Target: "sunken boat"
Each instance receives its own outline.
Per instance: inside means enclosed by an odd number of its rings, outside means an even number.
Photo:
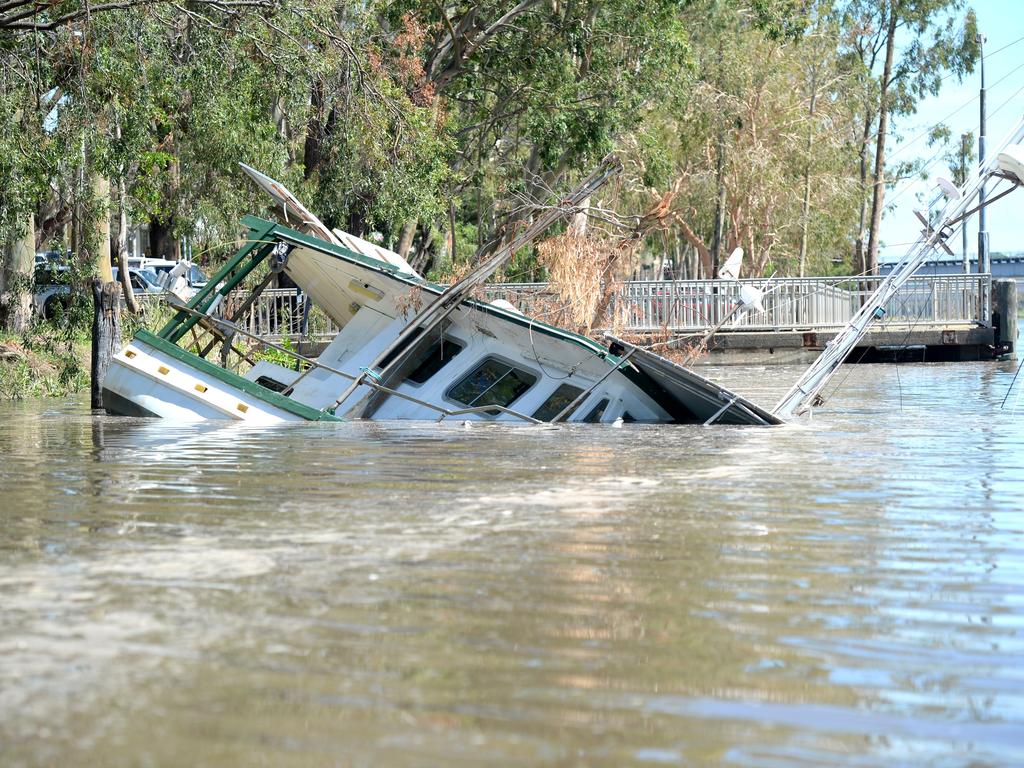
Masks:
[[[978,196],[987,181],[1007,185],[990,203],[1024,184],[1024,120],[961,188],[950,187],[946,206],[850,321],[772,410],[763,407],[656,353],[611,337],[606,344],[524,315],[508,303],[474,299],[474,292],[509,256],[560,218],[575,212],[616,168],[607,161],[566,198],[546,208],[529,227],[460,280],[445,288],[425,280],[398,254],[351,235],[328,229],[281,184],[248,167],[246,171],[280,206],[288,225],[251,216],[243,219],[248,233],[244,244],[192,299],[178,304],[173,318],[156,333],[141,331],[113,357],[104,382],[103,401],[108,413],[185,420],[229,419],[260,423],[365,419],[390,420],[441,420],[453,417],[473,421],[777,425],[820,404],[822,389],[899,289],[983,205]],[[237,321],[274,274],[286,274],[340,329],[315,360],[257,337],[250,339],[292,357],[292,367],[261,359],[241,374],[216,361],[227,359],[236,339],[251,336]],[[260,282],[247,301],[230,315],[223,310],[226,298],[247,280]],[[743,298],[736,311],[757,307],[770,285]]]

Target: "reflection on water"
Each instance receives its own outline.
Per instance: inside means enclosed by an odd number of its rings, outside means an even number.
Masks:
[[[852,367],[843,391],[810,421],[781,428],[475,426],[390,423],[264,428],[93,417],[79,401],[0,405],[0,737],[5,765],[84,764],[460,765],[511,764],[955,765],[1024,763],[1024,403],[997,410],[1014,371],[1011,364]],[[759,402],[773,404],[795,372],[746,368],[713,373]]]

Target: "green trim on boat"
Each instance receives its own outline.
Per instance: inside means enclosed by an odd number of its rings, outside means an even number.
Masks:
[[[212,376],[232,387],[265,402],[270,405],[310,421],[320,421],[341,422],[343,419],[288,398],[216,365],[187,351],[165,339],[145,330],[140,330],[135,337],[136,341],[151,347],[172,357],[182,363],[201,372]]]
[[[224,282],[239,266],[244,259],[256,251],[257,255],[251,262],[244,274],[248,274],[271,250],[263,246],[272,245],[264,239],[276,227],[274,223],[256,219],[262,226],[250,227],[249,235],[245,243],[186,305],[190,309],[205,314],[217,294],[225,295],[231,288],[225,289]],[[175,342],[197,322],[198,318],[194,313],[180,311],[157,333],[160,337]],[[242,278],[235,277],[232,287]]]

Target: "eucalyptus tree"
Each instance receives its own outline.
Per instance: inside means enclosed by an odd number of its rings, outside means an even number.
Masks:
[[[856,194],[854,155],[847,137],[851,111],[845,103],[850,77],[837,53],[838,25],[826,2],[808,8],[784,4],[755,13],[724,1],[698,4],[684,17],[696,56],[693,66],[676,71],[681,84],[674,102],[660,105],[626,143],[629,187],[637,194],[621,206],[638,210],[668,202],[674,215],[647,244],[653,250],[673,250],[678,267],[686,250],[693,252],[705,277],[716,273],[716,249],[724,254],[741,245],[747,252],[745,273],[757,275],[769,268],[795,275],[808,268],[828,270],[833,255],[844,249]],[[698,270],[688,267],[685,273],[695,277]]]
[[[503,237],[502,208],[506,227],[523,214],[519,204],[547,195],[567,174],[592,163],[611,148],[616,138],[641,122],[647,101],[659,98],[680,60],[687,56],[678,3],[667,0],[590,0],[581,3],[501,2],[470,3],[448,2],[427,6],[402,0],[388,4],[383,24],[394,30],[396,70],[407,72],[404,86],[411,99],[430,109],[448,149],[448,173],[443,194],[447,201],[449,238],[458,225],[477,236],[470,250]]]
[[[886,150],[891,118],[913,114],[921,97],[937,94],[946,75],[962,76],[972,71],[978,52],[972,29],[965,29],[964,0],[847,0],[843,5],[844,50],[859,67],[861,78],[872,82],[862,113],[861,178],[864,192],[857,241],[857,262],[862,272],[877,273],[878,239],[884,203]],[[869,150],[874,138],[874,152]],[[870,200],[870,216],[866,212]]]

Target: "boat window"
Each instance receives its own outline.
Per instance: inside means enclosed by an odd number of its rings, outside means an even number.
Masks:
[[[257,384],[272,391],[280,393],[287,389],[287,385],[268,376],[264,375],[256,379]]]
[[[556,416],[585,390],[570,384],[562,383],[533,414],[533,418],[542,421],[549,421]]]
[[[431,343],[423,348],[400,366],[402,370],[411,371],[404,378],[420,385],[424,383],[441,369],[463,349],[462,345],[448,337],[442,335]],[[386,354],[380,365],[381,369],[386,368],[402,352],[407,348],[408,343]]]
[[[635,423],[636,419],[627,411],[625,411],[622,416],[623,422],[626,423]]]
[[[415,367],[407,378],[413,382],[420,384],[424,383],[462,351],[463,347],[450,339],[442,337],[419,354],[415,356],[414,361]]]
[[[491,405],[507,406],[529,389],[536,381],[536,376],[494,358],[487,358],[447,392],[447,397],[472,407]],[[488,411],[493,415],[499,411]]]
[[[587,415],[583,420],[586,423],[599,423],[609,403],[609,398],[603,398]]]

